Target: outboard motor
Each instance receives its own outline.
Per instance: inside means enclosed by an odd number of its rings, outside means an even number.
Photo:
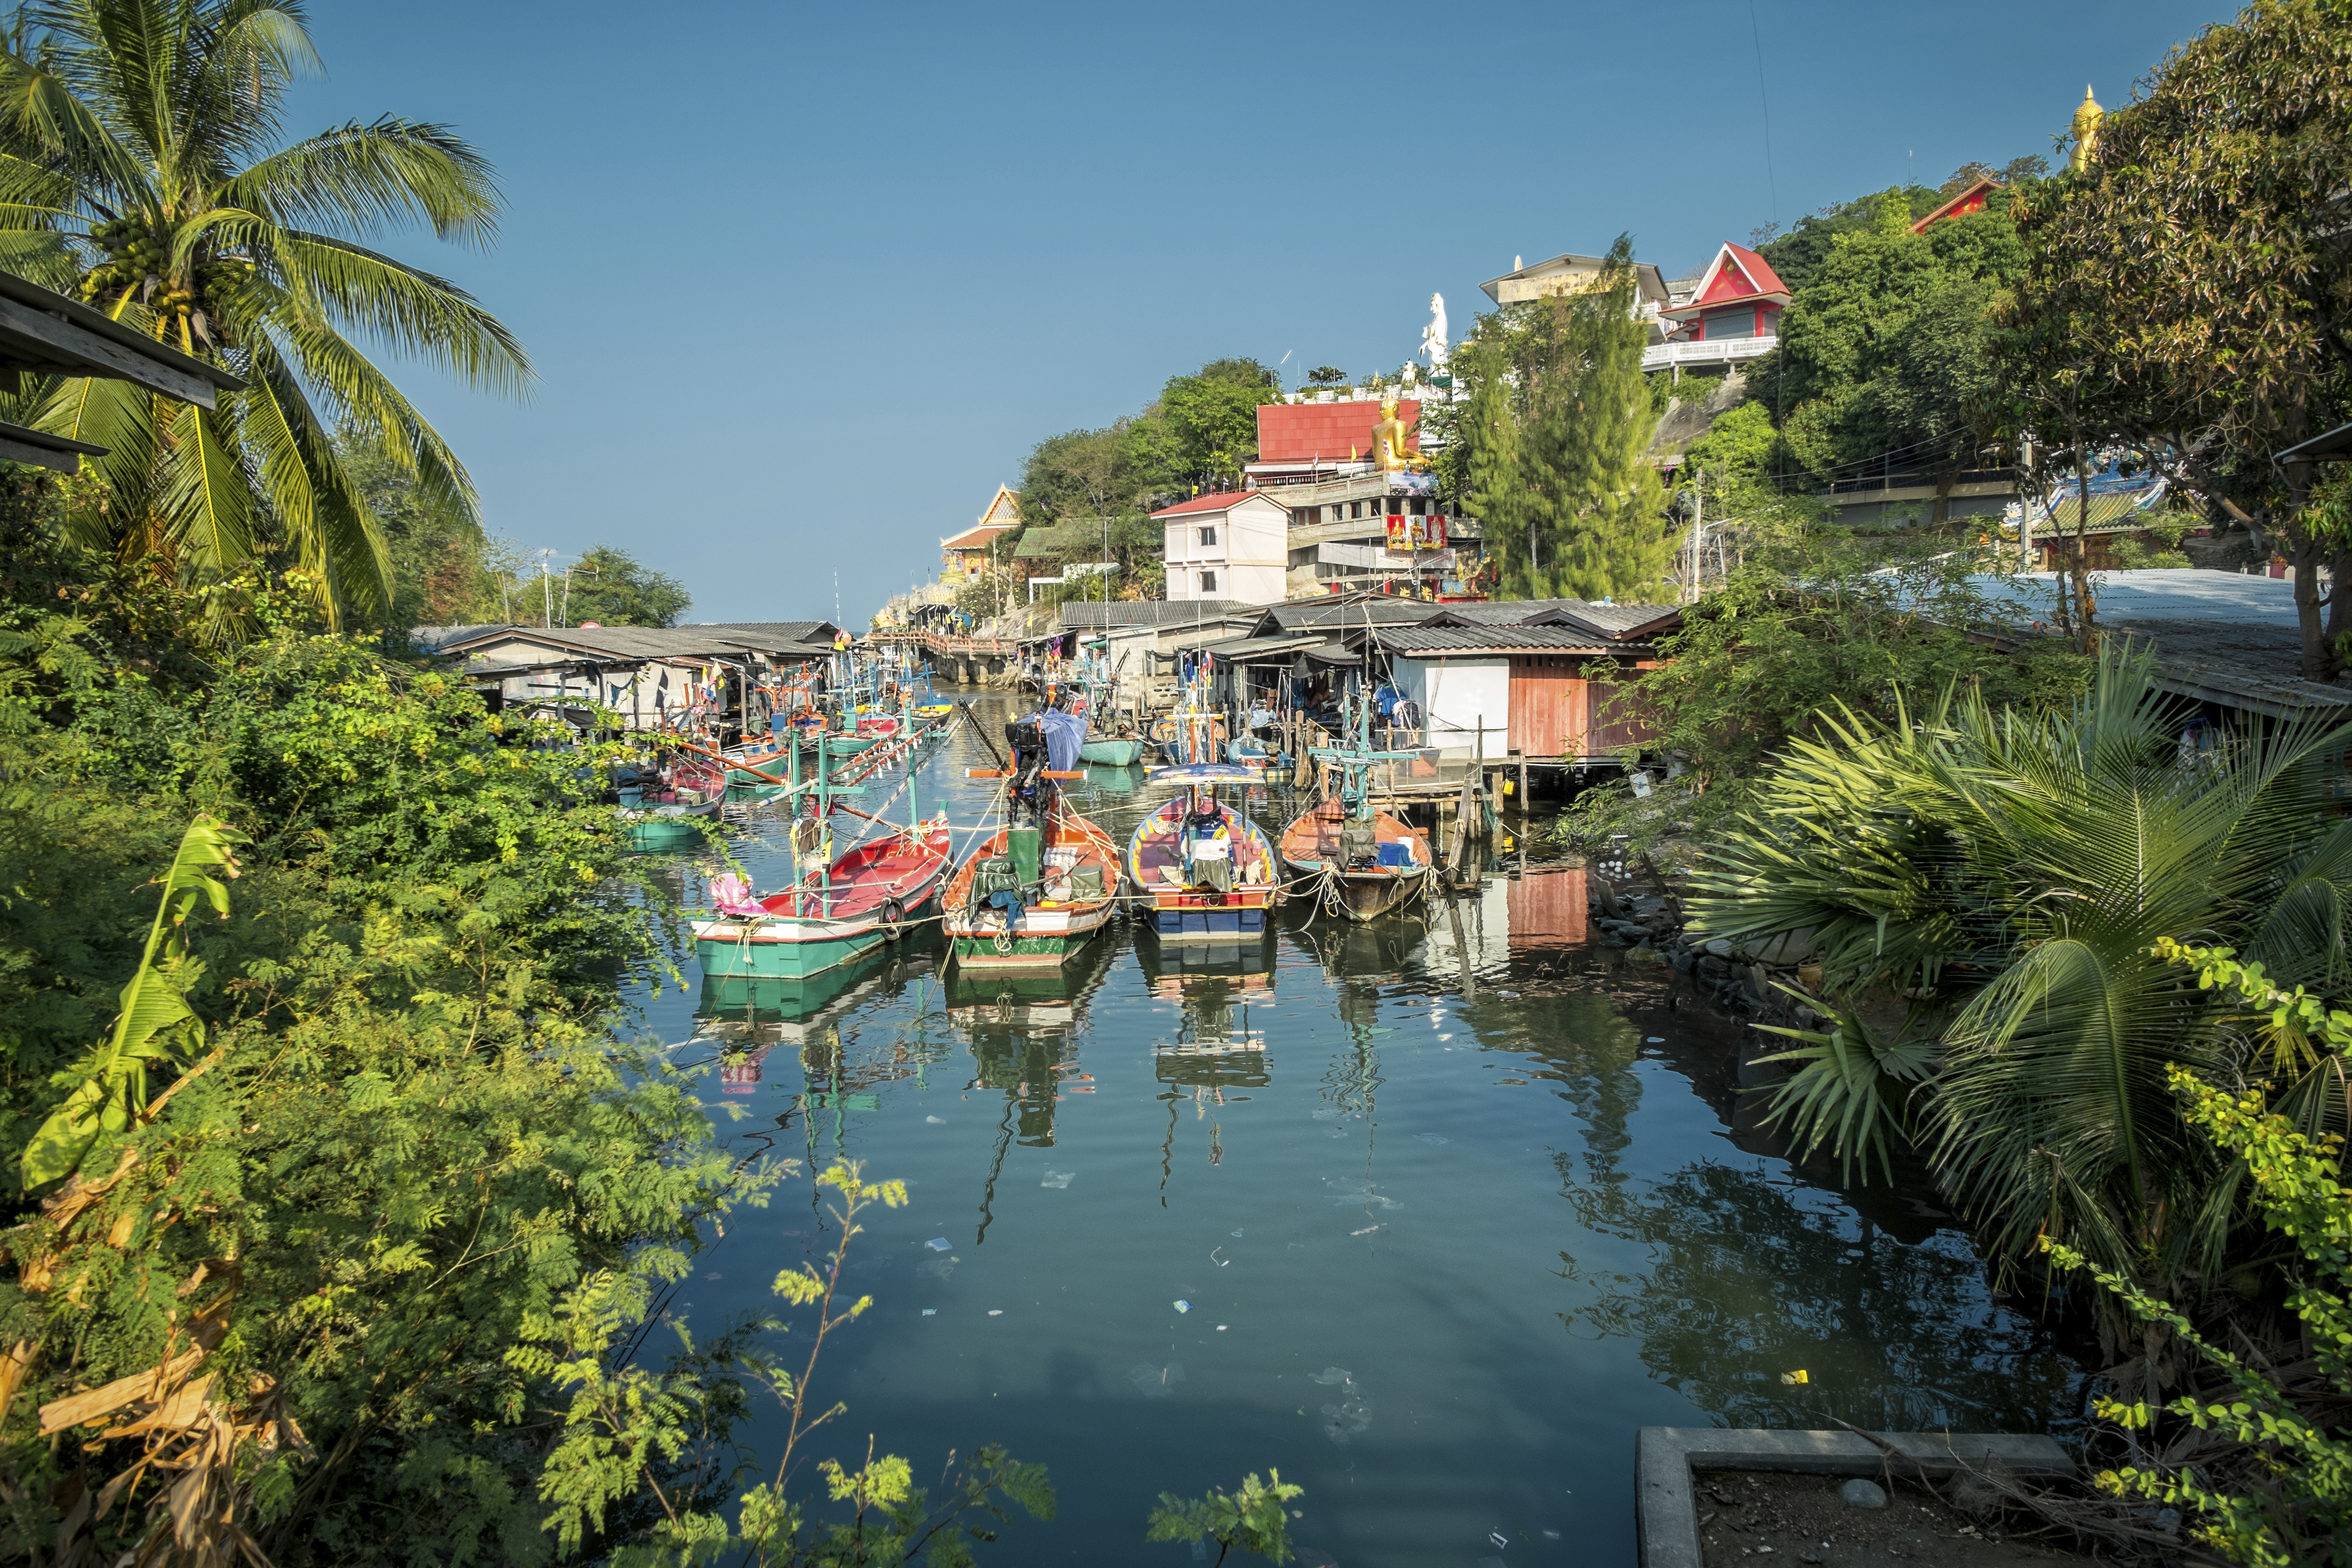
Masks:
[[[1048,758],[1042,727],[1034,718],[1007,722],[1004,731],[1011,757],[1011,776],[1007,787],[1014,814],[1025,814],[1030,820],[1041,820],[1047,805],[1042,789]]]

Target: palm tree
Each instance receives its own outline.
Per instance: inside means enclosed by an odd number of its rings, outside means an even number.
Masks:
[[[2150,659],[2105,652],[2086,696],[2069,712],[1995,711],[1977,697],[1949,697],[1935,713],[1881,725],[1850,716],[1791,748],[1755,808],[1705,863],[1698,923],[1736,942],[1811,931],[1835,1012],[1833,1028],[1801,1034],[1774,1111],[1804,1145],[1883,1162],[1891,1136],[1916,1142],[1999,1253],[2023,1258],[2041,1230],[2061,1236],[2103,1268],[2169,1284],[2217,1267],[2237,1216],[2233,1185],[2185,1121],[2166,1077],[2172,1066],[2227,1079],[2253,1065],[2239,1010],[2163,954],[2162,942],[2229,946],[2278,981],[2340,997],[2352,988],[2352,823],[2340,815],[2344,752],[2352,731],[2289,723],[2186,750]],[[2305,1058],[2291,1104],[2314,1130],[2342,1127],[2341,1071]]]
[[[279,107],[293,77],[318,67],[299,0],[61,0],[16,12],[0,49],[0,265],[83,299],[123,322],[228,369],[248,385],[205,412],[106,380],[56,380],[18,393],[18,415],[39,427],[109,447],[95,466],[109,493],[101,541],[125,559],[147,559],[194,582],[218,584],[285,552],[301,570],[316,603],[334,620],[379,615],[389,601],[389,558],[383,533],[338,453],[337,437],[382,449],[431,497],[476,516],[475,494],[462,464],[360,343],[422,359],[477,386],[516,394],[531,377],[526,354],[509,331],[460,288],[358,243],[386,230],[422,223],[443,239],[483,246],[493,238],[501,200],[487,162],[446,127],[391,118],[346,124],[282,145]]]

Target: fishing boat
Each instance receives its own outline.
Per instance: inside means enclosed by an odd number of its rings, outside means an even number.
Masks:
[[[1359,680],[1346,696],[1342,727],[1349,739],[1339,744],[1310,749],[1309,756],[1326,764],[1327,795],[1301,813],[1281,835],[1281,858],[1297,880],[1312,890],[1320,906],[1353,920],[1370,920],[1401,907],[1423,890],[1434,861],[1426,836],[1372,805],[1370,778],[1376,763],[1412,759],[1420,753],[1375,751],[1370,741],[1371,700]]]
[[[728,768],[726,782],[731,784],[753,784],[774,781],[762,775],[782,775],[791,765],[792,744],[787,741],[772,737],[768,740],[730,747],[721,754]]]
[[[785,889],[761,898],[732,874],[713,880],[714,918],[694,921],[692,930],[704,975],[798,977],[815,974],[853,960],[898,937],[935,900],[950,862],[950,842],[944,816],[926,820],[911,798],[908,825],[835,853],[834,812],[847,809],[872,826],[886,826],[850,808],[837,808],[828,768],[837,736],[819,742],[813,795],[802,798],[814,814],[795,816],[791,836],[800,878]],[[905,787],[913,795],[919,771],[910,765]]]
[[[1101,735],[1090,733],[1078,751],[1081,763],[1109,766],[1132,766],[1140,760],[1145,741],[1142,736],[1135,734]]]
[[[1225,715],[1214,708],[1212,689],[1213,659],[1208,654],[1184,655],[1179,668],[1180,686],[1176,707],[1154,721],[1150,737],[1162,748],[1168,763],[1179,765],[1216,763],[1225,761],[1230,724]]]
[[[707,800],[656,802],[622,808],[620,816],[624,839],[630,850],[644,853],[662,852],[698,847],[704,841],[706,826],[719,819],[724,804],[722,795]]]
[[[1266,930],[1266,910],[1280,896],[1275,853],[1265,834],[1242,811],[1216,798],[1217,784],[1258,783],[1250,769],[1213,762],[1160,768],[1149,776],[1150,784],[1178,785],[1179,794],[1139,823],[1129,841],[1126,870],[1138,894],[1152,906],[1151,928],[1162,942],[1240,942],[1256,939]]]
[[[651,853],[694,847],[704,842],[706,827],[719,817],[727,789],[722,768],[688,757],[672,755],[653,765],[626,770],[614,777],[623,837],[630,850]]]
[[[945,925],[957,965],[967,970],[1048,969],[1060,967],[1112,918],[1118,891],[1118,848],[1103,829],[1075,810],[1056,788],[1042,820],[1007,825],[980,845],[950,880],[944,898]]]

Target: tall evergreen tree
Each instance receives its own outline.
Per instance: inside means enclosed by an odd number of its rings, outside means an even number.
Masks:
[[[1601,598],[1654,593],[1671,562],[1673,543],[1658,475],[1643,458],[1657,419],[1640,365],[1647,331],[1634,314],[1636,289],[1629,239],[1621,236],[1593,288],[1482,318],[1456,363],[1472,388],[1458,474],[1470,510],[1480,519],[1505,596]]]

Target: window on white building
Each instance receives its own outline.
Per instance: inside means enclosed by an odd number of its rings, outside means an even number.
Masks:
[[[1213,526],[1199,529],[1199,543],[1204,547],[1216,545],[1216,529]]]
[[[1213,571],[1204,571],[1200,574],[1200,585],[1202,593],[1212,594],[1217,590],[1216,574]]]

